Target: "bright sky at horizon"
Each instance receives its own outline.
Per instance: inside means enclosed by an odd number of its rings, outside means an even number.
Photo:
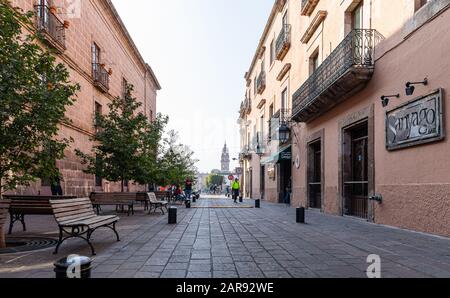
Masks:
[[[145,60],[150,64],[163,88],[158,94],[157,103],[157,111],[170,116],[169,128],[179,132],[181,141],[193,150],[199,160],[198,167],[201,172],[207,172],[220,167],[221,153],[225,140],[229,146],[231,158],[237,158],[240,150],[239,138],[238,112],[245,93],[244,75],[249,67],[273,4],[271,0],[135,0],[112,0],[118,12]],[[239,166],[236,161],[231,168]]]

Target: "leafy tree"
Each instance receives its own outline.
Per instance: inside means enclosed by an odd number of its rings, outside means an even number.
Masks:
[[[66,108],[73,104],[75,95],[80,86],[69,83],[69,73],[63,64],[58,64],[50,53],[39,45],[41,38],[32,30],[27,34],[22,33],[22,25],[31,29],[33,13],[24,14],[21,10],[11,7],[7,1],[0,0],[0,154],[0,199],[4,192],[15,189],[19,186],[28,186],[39,178],[45,178],[54,184],[61,175],[56,165],[56,160],[63,158],[65,150],[71,141],[67,139],[58,139],[59,124],[70,121],[65,117]],[[3,227],[0,227],[0,248],[5,247]]]
[[[199,161],[193,158],[194,152],[189,147],[179,143],[179,135],[173,130],[168,132],[167,136],[163,141],[163,154],[160,156],[158,164],[159,168],[159,177],[158,184],[163,185],[181,185],[185,182],[186,178],[191,178],[195,184],[198,171],[195,164]]]
[[[107,180],[113,182],[121,182],[121,190],[124,191],[124,181],[130,180],[145,184],[152,180],[155,175],[155,163],[158,152],[158,144],[161,137],[163,128],[167,122],[167,117],[159,115],[156,121],[152,123],[148,119],[143,113],[138,111],[142,105],[132,95],[133,89],[133,85],[127,85],[124,98],[116,97],[109,105],[109,115],[96,115],[97,133],[91,140],[96,144],[93,148],[91,154],[86,154],[76,149],[76,154],[81,158],[82,164],[86,166],[85,172],[89,174],[94,174]]]
[[[65,116],[66,108],[74,103],[74,96],[79,89],[78,85],[70,83],[68,71],[64,65],[55,62],[55,57],[47,50],[40,46],[41,37],[32,29],[27,35],[22,32],[23,26],[31,28],[33,15],[11,7],[7,2],[2,0],[0,4],[0,142],[0,193],[15,189],[19,186],[27,186],[38,178],[46,178],[53,182],[57,180],[60,174],[56,166],[56,160],[63,158],[65,150],[70,143],[69,139],[58,139],[59,124],[70,121]]]
[[[211,185],[215,185],[222,186],[224,182],[224,176],[219,175],[215,174],[212,174],[208,176],[207,182],[207,186],[210,187]]]
[[[162,148],[160,145],[164,129],[168,122],[168,117],[161,114],[158,114],[155,120],[152,122],[143,130],[141,142],[141,150],[137,156],[137,160],[134,178],[135,181],[141,184],[153,184],[158,180],[160,173],[158,162],[158,158],[162,153]]]

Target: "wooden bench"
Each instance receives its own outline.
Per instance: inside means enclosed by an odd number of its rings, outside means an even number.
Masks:
[[[170,198],[170,193],[166,191],[158,191],[154,192],[155,195],[157,200],[160,201],[168,201]]]
[[[95,250],[90,240],[93,233],[98,229],[103,227],[112,229],[117,237],[117,241],[121,241],[116,230],[116,224],[120,218],[114,215],[110,216],[98,216],[94,211],[90,198],[81,198],[83,199],[63,200],[51,200],[50,202],[54,216],[59,227],[59,240],[55,250],[54,254],[58,253],[59,248],[63,242],[71,238],[80,238],[86,241],[89,245],[92,251],[92,255],[96,255]],[[64,237],[64,233],[69,236]]]
[[[10,205],[10,201],[8,200],[0,200],[0,243],[4,243],[5,241],[5,234],[4,227],[7,221],[8,212]]]
[[[167,205],[168,207],[168,202],[164,201],[157,200],[155,193],[147,193],[147,194],[149,201],[150,206],[149,213],[151,213],[153,207],[154,209],[154,213],[156,213],[157,209],[159,209],[161,210],[163,215],[165,214],[164,212],[164,208],[168,211]]]
[[[50,205],[50,200],[60,200],[75,199],[75,196],[41,196],[19,195],[5,195],[4,197],[11,202],[9,211],[10,215],[10,221],[9,230],[8,234],[11,235],[13,230],[14,224],[19,221],[22,223],[23,231],[26,231],[25,215],[53,215],[52,209]]]
[[[119,207],[121,208],[128,207],[128,216],[130,216],[130,213],[134,215],[134,204],[137,200],[137,193],[101,193],[93,192],[90,196],[93,205],[96,210],[98,216],[100,214],[101,206],[116,206],[116,211]]]

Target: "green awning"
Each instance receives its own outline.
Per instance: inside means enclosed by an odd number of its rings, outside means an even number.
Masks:
[[[281,161],[292,160],[292,146],[290,145],[286,147],[277,152],[278,153],[273,154],[269,157],[265,158],[261,160],[261,164],[276,163],[280,162]]]

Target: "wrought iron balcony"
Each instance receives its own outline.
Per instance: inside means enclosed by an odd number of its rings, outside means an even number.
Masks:
[[[252,102],[251,98],[246,98],[245,101],[244,105],[244,109],[247,115],[251,113],[252,109]]]
[[[283,59],[289,51],[291,43],[291,25],[287,24],[288,25],[283,25],[282,29],[277,38],[276,43],[276,56],[278,60],[283,60]]]
[[[319,0],[302,0],[302,2],[301,15],[306,16],[310,16],[313,12],[319,2]]]
[[[264,91],[266,87],[266,75],[265,71],[262,71],[258,77],[257,80],[257,92],[258,94],[262,94]]]
[[[259,132],[254,136],[253,137],[252,141],[251,150],[252,152],[258,155],[262,155],[265,153],[266,147],[266,140],[263,135],[263,134]]]
[[[282,125],[286,125],[289,126],[289,121],[291,118],[291,111],[288,109],[281,109],[270,119],[269,124],[269,141],[275,141],[279,140],[279,129]]]
[[[383,38],[376,30],[368,29],[358,29],[350,32],[331,54],[316,70],[301,87],[297,90],[293,96],[293,115],[292,119],[299,122],[310,122],[328,111],[341,102],[360,91],[368,82],[371,78],[375,69],[374,48],[378,41]]]
[[[97,87],[105,93],[109,91],[109,74],[107,70],[106,70],[104,66],[98,63],[92,63],[92,68],[94,84]]]
[[[48,6],[44,5],[36,5],[35,10],[36,26],[38,30],[50,44],[58,50],[63,51],[66,49],[65,44],[65,28],[64,24],[51,10]]]
[[[241,151],[240,154],[240,160],[251,160],[252,156],[250,150],[250,146],[244,146]]]

